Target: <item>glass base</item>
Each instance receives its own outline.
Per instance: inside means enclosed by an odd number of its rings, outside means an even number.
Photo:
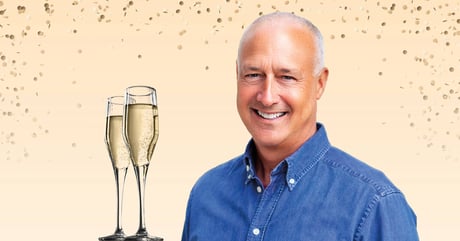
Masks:
[[[114,234],[106,236],[102,237],[99,237],[98,241],[124,241],[126,236],[123,234]]]
[[[129,236],[124,239],[124,240],[129,241],[163,241],[163,238],[152,236],[143,234],[141,235],[137,234],[135,235]]]

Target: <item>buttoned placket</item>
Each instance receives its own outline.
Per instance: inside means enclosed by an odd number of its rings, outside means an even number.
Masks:
[[[246,168],[248,175],[248,184],[255,184],[252,186],[255,186],[254,190],[257,194],[255,195],[261,195],[259,202],[254,215],[252,218],[251,223],[249,227],[246,241],[259,241],[263,240],[264,234],[267,227],[270,221],[270,218],[276,207],[279,199],[283,191],[286,187],[286,183],[281,176],[273,176],[270,185],[264,190],[262,186],[261,181],[256,177],[254,175],[249,164]]]

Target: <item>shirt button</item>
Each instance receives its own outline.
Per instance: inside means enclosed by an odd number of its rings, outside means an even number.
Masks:
[[[291,178],[290,180],[289,178],[289,183],[291,184],[295,184],[295,179]]]
[[[261,193],[262,192],[262,188],[259,186],[258,185],[256,189],[258,193]]]
[[[252,231],[255,236],[256,234],[256,236],[260,234],[260,230],[258,228],[254,228]]]

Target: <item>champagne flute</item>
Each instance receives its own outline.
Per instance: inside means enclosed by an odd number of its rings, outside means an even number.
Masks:
[[[124,141],[122,133],[123,128],[122,125],[124,105],[124,96],[113,96],[108,98],[107,103],[106,130],[105,137],[105,141],[109,154],[115,176],[117,196],[117,219],[115,232],[111,235],[99,237],[99,241],[122,241],[126,236],[122,228],[122,211],[123,193],[127,170],[130,162],[130,157],[129,150]]]
[[[136,176],[139,195],[139,205],[140,211],[139,228],[135,235],[129,236],[125,240],[162,241],[162,238],[151,236],[147,233],[145,222],[145,214],[144,199],[146,178],[149,165],[159,134],[158,111],[157,105],[156,90],[148,86],[131,86],[126,89],[125,94],[123,128],[123,137],[130,151],[131,159]]]

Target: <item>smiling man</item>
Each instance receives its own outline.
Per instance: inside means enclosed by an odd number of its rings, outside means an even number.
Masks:
[[[243,154],[209,171],[198,180],[190,194],[182,237],[182,241],[235,241],[254,240],[275,241],[364,240],[407,241],[418,240],[415,215],[399,189],[381,172],[365,164],[330,144],[324,126],[316,121],[317,102],[324,92],[328,76],[328,70],[323,64],[323,41],[320,31],[309,21],[293,14],[277,12],[260,17],[250,25],[241,38],[236,65],[237,81],[237,109],[242,120],[252,137]]]

